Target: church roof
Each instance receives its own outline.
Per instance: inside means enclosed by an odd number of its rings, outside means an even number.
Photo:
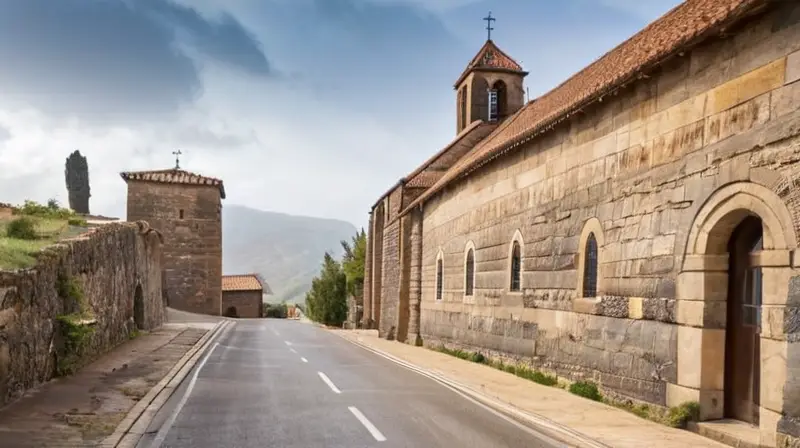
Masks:
[[[550,129],[573,114],[630,83],[637,81],[646,72],[653,69],[662,61],[688,47],[697,44],[741,20],[761,6],[767,4],[769,0],[687,0],[552,90],[527,104],[518,112],[504,121],[498,128],[448,171],[437,183],[409,205],[403,214],[442,189],[451,182],[469,173],[508,151],[513,149]]]
[[[527,74],[518,63],[504,52],[491,40],[487,40],[486,42],[459,77],[454,85],[455,89],[459,86],[470,72],[477,69],[507,71]]]
[[[170,184],[199,185],[205,185],[217,187],[220,191],[221,198],[225,200],[225,193],[223,181],[220,179],[204,176],[176,168],[171,169],[130,172],[119,173],[125,181],[139,181]]]
[[[372,208],[376,208],[384,198],[391,194],[397,187],[404,186],[411,188],[429,188],[435,184],[455,162],[452,158],[458,158],[463,157],[456,151],[451,155],[451,150],[460,144],[472,146],[485,137],[495,128],[495,124],[486,123],[481,120],[476,120],[461,131],[452,141],[406,176],[402,178],[377,199]]]

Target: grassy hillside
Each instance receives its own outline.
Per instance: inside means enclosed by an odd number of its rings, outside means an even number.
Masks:
[[[342,253],[340,240],[349,240],[358,231],[352,224],[342,221],[282,214],[257,210],[238,205],[225,205],[223,209],[223,270],[225,274],[259,272],[269,284],[274,294],[268,300],[277,301],[302,302],[311,285],[312,278],[319,272],[324,252],[328,251],[338,259]]]

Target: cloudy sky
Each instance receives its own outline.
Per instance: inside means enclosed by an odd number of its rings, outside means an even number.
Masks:
[[[117,173],[127,170],[164,169],[174,165],[173,150],[182,150],[182,168],[224,179],[230,204],[243,204],[266,210],[347,220],[360,227],[377,196],[453,138],[455,126],[453,82],[486,38],[483,18],[490,9],[496,18],[494,41],[526,68],[531,97],[545,92],[677,4],[678,0],[50,0],[4,0],[0,2],[0,156],[0,202],[18,203],[27,198],[43,202],[54,196],[65,204],[64,161],[77,148],[89,159],[93,213],[125,217],[125,185]]]

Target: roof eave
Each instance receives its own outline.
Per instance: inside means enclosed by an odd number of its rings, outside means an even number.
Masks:
[[[372,212],[380,203],[383,200],[397,188],[405,184],[406,178],[404,177],[400,179],[392,186],[378,198],[371,208]]]
[[[453,86],[456,91],[463,82],[471,73],[476,72],[503,73],[517,74],[525,77],[530,73],[523,70],[519,70],[497,67],[475,67],[469,69],[462,74],[458,79]]]

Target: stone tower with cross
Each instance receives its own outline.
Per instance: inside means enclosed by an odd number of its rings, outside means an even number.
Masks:
[[[180,168],[180,151],[175,151],[175,167],[164,170],[125,172],[120,174],[128,185],[127,204],[127,221],[143,220],[162,233],[164,240],[162,252],[164,270],[162,274],[164,299],[168,306],[179,310],[212,315],[221,315],[222,275],[222,240],[221,209],[225,191],[222,180],[193,173]]]
[[[491,38],[492,24],[496,19],[490,14],[484,19],[487,23],[487,40],[456,81],[454,87],[457,93],[457,134],[479,119],[488,123],[496,123],[512,115],[524,105],[525,95],[523,80],[527,74],[517,62],[500,49]]]

